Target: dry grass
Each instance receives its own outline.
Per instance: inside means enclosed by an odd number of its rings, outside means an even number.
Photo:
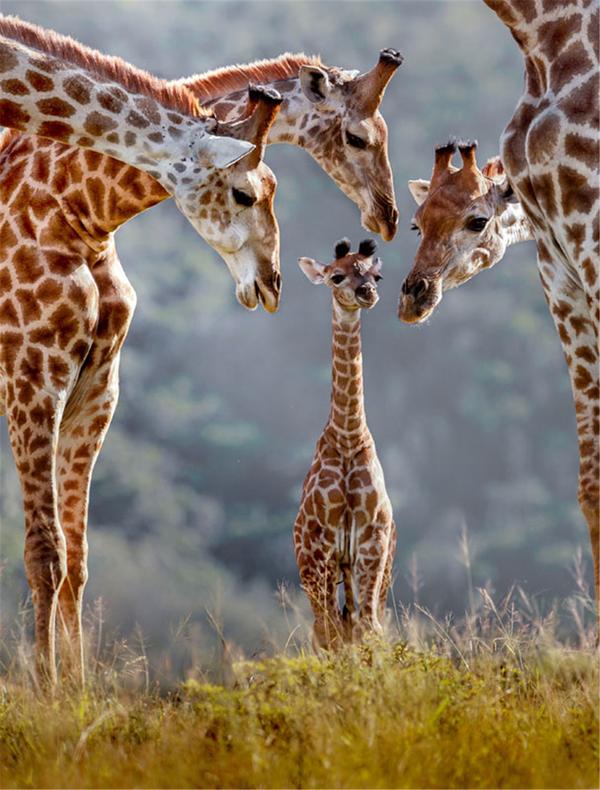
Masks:
[[[557,611],[542,618],[525,596],[516,593],[497,606],[484,590],[472,596],[473,611],[459,624],[437,621],[423,609],[400,610],[388,641],[375,641],[333,656],[313,654],[304,644],[289,644],[286,651],[257,662],[231,659],[230,646],[224,645],[223,684],[208,683],[196,667],[196,677],[163,691],[153,685],[143,655],[122,661],[90,658],[90,679],[84,693],[59,692],[52,700],[42,699],[32,689],[22,662],[16,661],[6,670],[0,704],[0,787],[224,787],[589,788],[598,786],[598,661],[591,635],[583,626],[590,604],[581,594],[568,601],[573,626],[570,639],[557,639]]]

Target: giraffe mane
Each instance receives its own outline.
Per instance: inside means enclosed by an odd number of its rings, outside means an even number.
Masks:
[[[184,86],[198,97],[201,103],[227,94],[246,89],[249,83],[254,83],[259,85],[297,77],[300,66],[311,65],[327,68],[322,62],[320,56],[314,55],[309,56],[303,53],[290,53],[286,52],[276,58],[259,60],[245,64],[236,64],[201,73],[173,81],[168,84]]]
[[[69,63],[86,69],[98,77],[116,82],[129,92],[143,94],[170,108],[194,116],[203,116],[212,114],[200,108],[197,98],[183,85],[160,79],[141,69],[136,68],[119,57],[105,55],[96,50],[81,44],[72,38],[21,20],[17,17],[0,15],[0,34],[50,56],[61,59]]]

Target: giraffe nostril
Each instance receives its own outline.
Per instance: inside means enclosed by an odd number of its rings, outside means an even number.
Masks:
[[[273,282],[275,290],[278,292],[281,290],[281,276],[279,272],[275,272],[273,276]]]
[[[429,290],[429,281],[424,278],[420,278],[412,284],[409,284],[408,279],[403,282],[402,289],[402,294],[412,296],[414,300],[417,300],[423,296]]]
[[[413,297],[416,299],[420,297],[426,293],[429,288],[429,283],[427,279],[421,277],[416,283],[413,287],[412,290]]]
[[[372,285],[368,284],[361,284],[356,290],[356,295],[360,298],[364,298],[366,299],[372,297],[375,291],[375,289]]]

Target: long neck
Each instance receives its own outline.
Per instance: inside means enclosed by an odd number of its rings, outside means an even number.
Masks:
[[[333,303],[332,385],[330,413],[326,431],[341,449],[352,450],[358,446],[368,433],[364,405],[362,367],[360,310],[352,311],[344,310],[334,298]]]
[[[69,154],[65,154],[65,146],[51,142],[51,150],[35,147],[33,156],[46,158],[50,155],[53,161],[50,167],[42,171],[52,175],[53,180],[46,184],[55,183],[57,178],[64,179],[64,189],[54,196],[61,204],[64,213],[70,224],[78,230],[83,237],[94,243],[103,244],[109,234],[114,232],[123,224],[144,211],[170,197],[169,193],[149,174],[111,157],[86,150],[71,148]],[[28,138],[35,141],[39,138]]]
[[[546,47],[545,56],[551,59],[558,55],[572,33],[583,32],[576,18],[586,14],[578,0],[561,0],[557,3],[549,3],[547,8],[540,9],[533,0],[524,3],[523,0],[484,0],[485,3],[509,29],[524,52],[531,55],[537,47]],[[590,15],[594,12],[595,3],[590,3],[587,9]],[[592,36],[595,31],[589,31]]]
[[[0,66],[4,99],[0,99],[0,125],[10,127],[110,156],[144,171],[156,179],[171,193],[181,176],[181,161],[189,157],[189,170],[195,157],[195,139],[204,137],[206,119],[191,117],[166,106],[147,95],[129,92],[120,85],[97,76],[92,69],[87,69],[0,35]]]

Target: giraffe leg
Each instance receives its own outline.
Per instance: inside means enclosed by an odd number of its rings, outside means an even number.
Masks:
[[[361,534],[358,535],[358,549],[355,564],[355,576],[358,590],[359,608],[359,618],[353,630],[353,637],[354,641],[360,641],[366,633],[373,632],[379,634],[383,631],[380,620],[382,590],[389,561],[391,536],[389,526],[383,525],[375,525],[360,532],[369,532],[369,539],[361,539]]]
[[[314,618],[313,633],[313,644],[314,648],[337,649],[344,642],[344,625],[337,600],[337,586],[339,570],[335,561],[329,563],[314,567],[308,567],[300,570],[301,584],[307,595],[312,609]]]
[[[383,575],[379,597],[379,605],[378,614],[380,623],[384,621],[387,598],[392,579],[393,571],[393,563],[395,555],[397,542],[397,531],[395,523],[392,520],[389,546]]]
[[[323,529],[319,523],[309,518],[305,518],[302,508],[294,528],[294,539],[297,563],[302,587],[307,595],[314,616],[313,635],[313,647],[329,649],[337,647],[343,638],[344,627],[337,599],[337,584],[339,580],[339,571],[334,542],[324,539],[329,532],[328,528]]]
[[[64,403],[62,399],[42,388],[35,389],[30,380],[18,379],[14,382],[8,381],[6,388],[6,401],[9,434],[22,489],[25,519],[25,537],[24,558],[27,578],[32,594],[35,622],[36,667],[39,682],[43,687],[53,686],[56,681],[55,642],[55,626],[59,591],[66,575],[66,545],[59,518],[55,472],[58,431]]]
[[[600,566],[599,527],[600,514],[599,491],[600,460],[599,436],[600,400],[600,387],[598,363],[598,323],[588,296],[582,288],[576,287],[560,267],[554,266],[540,252],[539,259],[540,275],[549,306],[562,343],[568,367],[576,414],[579,451],[579,502],[589,529],[594,567],[595,591],[597,606],[600,600],[599,574]]]
[[[59,601],[60,605],[59,614],[63,675],[81,683],[84,681],[84,667],[82,621],[82,605],[84,589],[88,578],[87,562],[88,550],[86,531],[87,527],[90,485],[94,466],[102,446],[118,401],[118,377],[119,355],[92,373],[85,372],[81,382],[86,391],[78,400],[78,409],[73,415],[67,414],[61,426],[57,454],[57,477],[61,520],[67,543],[67,577],[60,591]]]
[[[93,274],[99,294],[99,315],[95,340],[62,422],[59,436],[57,473],[61,518],[67,541],[67,578],[60,595],[61,655],[65,676],[83,682],[84,674],[82,623],[82,604],[84,589],[88,578],[87,561],[88,548],[86,535],[90,486],[94,466],[102,446],[118,401],[120,350],[126,337],[136,302],[135,294],[123,271],[115,250],[111,249],[94,267]]]

